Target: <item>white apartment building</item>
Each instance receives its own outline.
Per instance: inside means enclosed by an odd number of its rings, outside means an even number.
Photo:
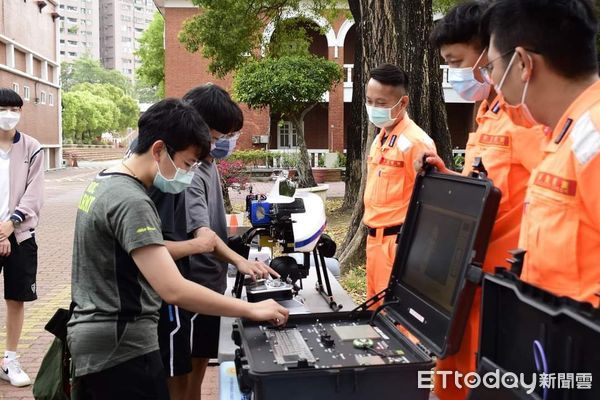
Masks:
[[[105,67],[118,70],[133,80],[135,77],[134,72],[141,61],[133,54],[139,47],[138,40],[150,23],[156,10],[153,0],[99,0],[100,18],[100,60]]]
[[[94,59],[99,59],[100,55],[100,45],[99,35],[100,31],[99,22],[99,0],[62,0],[59,5],[60,21],[60,51],[61,61],[72,61],[84,55],[88,55]]]

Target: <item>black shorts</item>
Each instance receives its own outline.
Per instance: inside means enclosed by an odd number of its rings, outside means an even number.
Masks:
[[[220,329],[220,316],[210,316],[199,314],[194,314],[191,319],[192,357],[197,358],[218,358],[218,349]]]
[[[37,252],[38,248],[34,237],[17,244],[14,234],[9,237],[11,248],[11,254],[7,257],[0,257],[0,270],[4,275],[4,299],[26,302],[37,300],[36,287],[37,261]]]
[[[79,400],[132,400],[136,399],[153,400],[169,400],[169,395],[165,373],[159,352],[155,351],[132,359],[108,369],[76,378],[74,389]]]
[[[170,377],[184,375],[192,371],[190,333],[190,323],[191,313],[176,306],[163,302],[161,306],[158,327],[158,335],[161,358],[165,369],[166,375]]]

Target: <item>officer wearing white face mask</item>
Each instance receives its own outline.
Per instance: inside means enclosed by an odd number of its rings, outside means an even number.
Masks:
[[[430,38],[433,46],[439,49],[441,57],[449,64],[448,80],[457,93],[465,100],[481,102],[476,118],[477,130],[470,134],[466,149],[463,175],[469,175],[474,157],[481,157],[489,177],[502,192],[502,198],[483,267],[484,272],[493,273],[496,266],[504,264],[508,249],[517,248],[526,186],[532,169],[540,162],[543,156],[541,145],[544,140],[543,130],[538,126],[527,129],[516,125],[505,110],[503,98],[480,73],[480,67],[488,64],[487,50],[480,39],[479,26],[483,14],[489,6],[489,1],[473,0],[463,2],[449,10],[445,16],[436,23]],[[465,375],[476,370],[476,354],[479,342],[480,308],[481,295],[479,290],[474,299],[459,351],[455,354],[437,361],[438,371],[457,371]],[[435,375],[439,378],[434,385],[439,400],[461,400],[467,397],[468,387],[459,387],[452,383],[444,384],[440,375]],[[440,157],[428,157],[428,162],[437,166],[440,171],[449,172]]]
[[[407,113],[409,99],[407,94],[408,86],[408,75],[395,65],[385,64],[371,70],[366,90],[366,107],[370,122],[381,130],[372,143],[368,158],[368,175],[364,197],[365,211],[363,222],[369,229],[367,241],[367,298],[387,287],[396,251],[396,237],[405,218],[416,174],[412,166],[416,157],[426,151],[435,152],[435,145],[431,138],[410,119]]]

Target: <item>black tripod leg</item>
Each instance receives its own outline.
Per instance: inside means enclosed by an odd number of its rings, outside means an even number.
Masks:
[[[343,307],[334,300],[332,291],[324,258],[322,254],[315,249],[313,252],[315,260],[315,266],[318,273],[318,287],[317,289],[322,296],[326,299],[330,307],[334,311],[338,311]],[[323,274],[325,282],[325,290],[323,287],[323,282],[320,275],[321,269]]]
[[[237,298],[241,298],[243,286],[244,275],[241,272],[237,271],[234,286],[232,290],[232,294]]]

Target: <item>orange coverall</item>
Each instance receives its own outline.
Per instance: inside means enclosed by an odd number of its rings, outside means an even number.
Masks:
[[[367,227],[376,229],[376,236],[368,235],[366,252],[367,258],[366,266],[367,280],[367,298],[371,297],[388,286],[390,276],[396,252],[396,234],[384,235],[384,229],[400,225],[404,222],[416,175],[413,165],[414,159],[425,151],[435,151],[435,145],[432,139],[406,115],[389,133],[384,129],[376,136],[367,159],[368,165],[368,174],[364,197],[365,210],[363,221]]]
[[[487,101],[483,101],[479,109],[477,117],[478,128],[476,132],[470,134],[466,149],[463,175],[469,175],[474,157],[481,157],[489,177],[502,192],[502,196],[483,267],[484,272],[493,274],[495,266],[506,266],[507,251],[518,247],[519,234],[524,200],[530,173],[543,157],[542,149],[545,138],[543,128],[539,126],[527,129],[515,125],[501,107],[503,99],[499,96],[489,105]],[[479,332],[481,289],[477,288],[473,303],[459,351],[455,354],[437,362],[436,368],[441,371],[458,371],[464,374],[476,370],[476,354],[479,343]],[[440,400],[461,400],[466,398],[468,390],[465,386],[461,390],[454,385],[454,377],[450,376],[446,381],[446,389],[442,388],[442,378],[436,374],[435,391]]]
[[[559,120],[545,149],[545,159],[532,173],[526,196],[519,246],[527,250],[521,279],[561,296],[568,296],[577,300],[590,302],[596,307],[600,306],[600,213],[600,81],[591,86],[574,101]]]

